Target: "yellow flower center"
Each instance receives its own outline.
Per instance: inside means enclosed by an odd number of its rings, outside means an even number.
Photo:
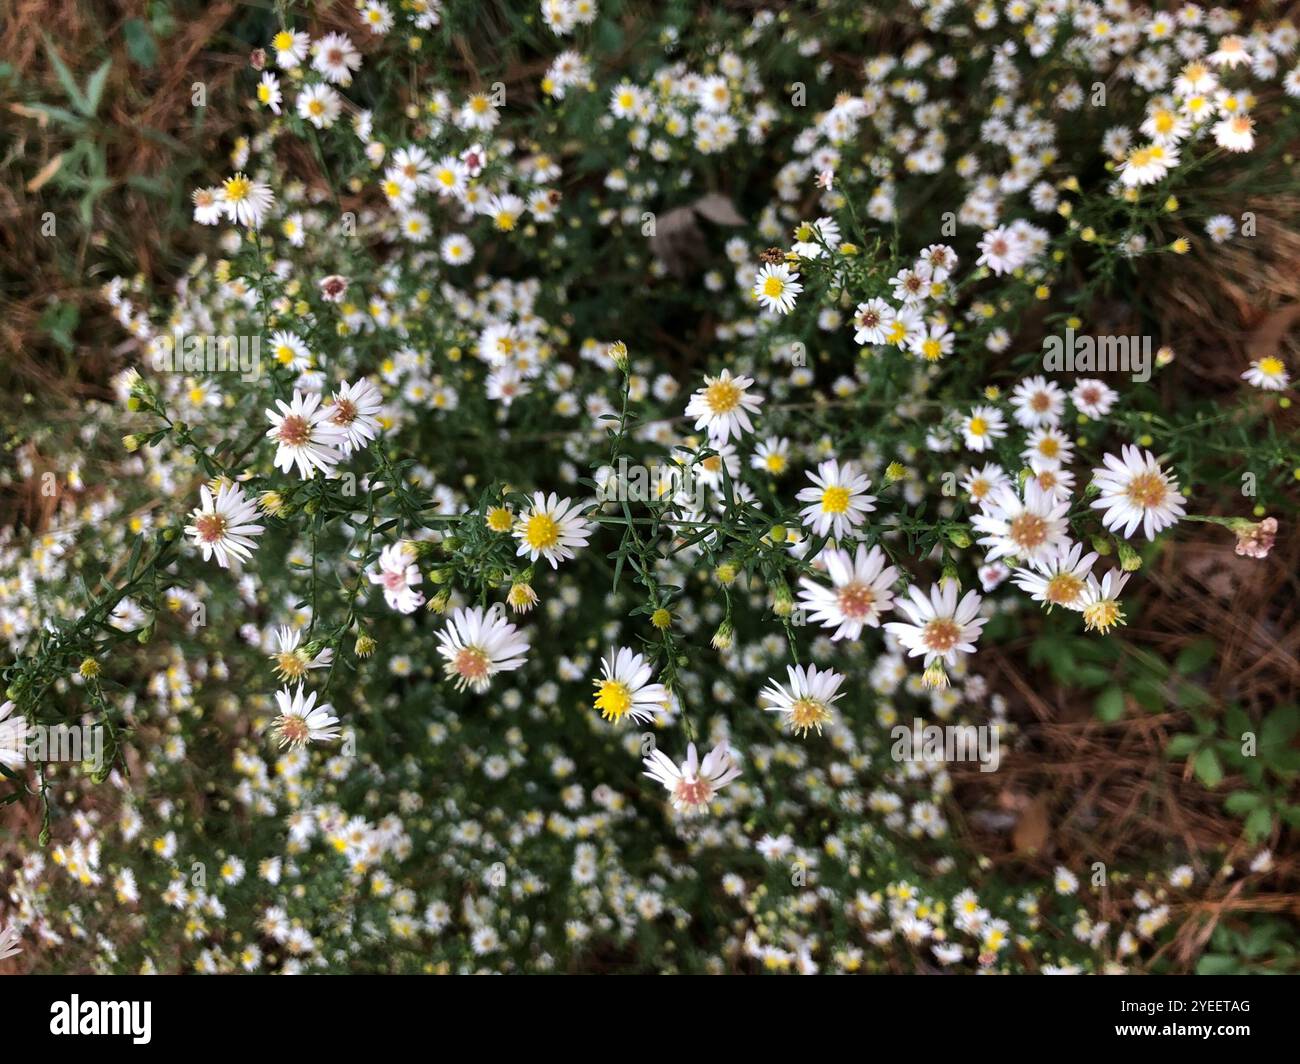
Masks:
[[[801,736],[806,735],[809,730],[816,729],[819,735],[823,725],[831,720],[831,712],[825,704],[817,700],[804,697],[793,702],[789,710],[789,724],[794,731]]]
[[[226,202],[239,202],[246,198],[251,190],[251,181],[242,175],[237,175],[226,180],[223,185]]]
[[[528,546],[534,550],[545,550],[553,547],[558,543],[559,535],[559,528],[557,523],[550,515],[543,513],[535,513],[528,518],[525,526],[524,537]]]
[[[741,389],[730,380],[718,380],[709,385],[705,390],[705,401],[712,413],[717,414],[725,414],[736,408],[740,401],[741,395]]]
[[[1261,372],[1268,376],[1278,376],[1284,371],[1284,365],[1282,361],[1275,357],[1269,356],[1260,360],[1258,366]]]
[[[779,298],[782,294],[785,288],[785,282],[778,276],[770,275],[764,279],[763,288],[763,294],[772,298]]]
[[[847,512],[850,496],[848,489],[841,486],[833,486],[825,489],[822,498],[822,508],[824,512],[831,514],[842,514]]]
[[[1084,588],[1084,582],[1077,577],[1070,573],[1059,573],[1048,581],[1045,591],[1045,598],[1050,603],[1062,605],[1068,605],[1077,601]]]
[[[986,420],[980,417],[974,417],[970,419],[968,427],[969,434],[976,436],[983,436],[987,431],[988,426]]]
[[[1159,473],[1151,472],[1146,472],[1133,477],[1126,489],[1127,498],[1136,505],[1145,508],[1150,508],[1160,505],[1165,499],[1167,491],[1164,479]]]
[[[627,713],[632,704],[632,693],[626,684],[616,680],[593,681],[598,690],[594,702],[595,708],[599,710],[605,719],[617,722]]]

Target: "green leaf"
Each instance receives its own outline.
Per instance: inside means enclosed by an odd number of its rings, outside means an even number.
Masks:
[[[82,93],[71,71],[58,55],[50,41],[46,37],[45,44],[47,53],[62,88],[76,110],[86,117],[90,117],[93,113],[85,97]]]
[[[1237,791],[1229,794],[1224,803],[1225,809],[1236,815],[1243,815],[1259,807],[1263,800],[1261,795],[1248,791]]]
[[[1212,748],[1203,748],[1194,760],[1194,770],[1197,777],[1207,787],[1213,789],[1222,781],[1224,775],[1221,763],[1218,756]]]
[[[1177,656],[1175,667],[1178,672],[1184,675],[1189,675],[1198,671],[1203,668],[1213,660],[1217,652],[1217,646],[1213,640],[1207,639],[1199,639],[1185,646]]]
[[[148,68],[156,66],[158,58],[158,49],[152,33],[146,23],[139,19],[130,19],[123,26],[123,34],[128,55],[135,64]]]
[[[1167,756],[1171,758],[1184,758],[1192,754],[1200,744],[1200,740],[1198,736],[1186,734],[1181,734],[1172,737],[1166,745],[1165,751]]]
[[[1101,692],[1097,697],[1094,706],[1097,716],[1104,721],[1111,722],[1118,720],[1123,716],[1125,705],[1125,699],[1123,689],[1116,685],[1112,685]]]
[[[1253,810],[1247,818],[1245,825],[1246,834],[1253,841],[1257,841],[1271,833],[1273,822],[1273,815],[1270,807],[1262,805]]]
[[[1212,954],[1205,954],[1199,959],[1196,969],[1198,975],[1213,975],[1234,974],[1239,971],[1239,963],[1236,958],[1228,955]]]
[[[111,59],[106,59],[89,78],[86,88],[86,100],[89,111],[89,116],[94,116],[97,111],[102,98],[103,92],[112,63]]]

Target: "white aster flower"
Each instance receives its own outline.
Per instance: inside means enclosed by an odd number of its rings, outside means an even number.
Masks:
[[[205,562],[215,555],[220,568],[228,568],[231,559],[246,560],[256,548],[256,537],[264,533],[264,526],[251,522],[259,515],[256,503],[246,498],[241,486],[223,479],[214,493],[207,485],[200,485],[201,506],[191,512],[190,523],[183,529],[199,547]]]
[[[480,694],[487,690],[493,676],[499,673],[519,669],[525,662],[530,643],[506,617],[501,603],[496,603],[486,609],[480,607],[455,609],[446,627],[438,633],[439,644],[438,651],[445,659],[444,669],[447,677],[454,680],[457,688],[462,691],[467,687]]]

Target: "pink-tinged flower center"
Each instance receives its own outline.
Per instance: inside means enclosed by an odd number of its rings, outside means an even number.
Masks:
[[[693,780],[682,779],[677,784],[673,792],[675,800],[684,807],[695,808],[706,806],[712,800],[713,790],[709,783],[703,779]]]
[[[870,615],[876,600],[875,592],[869,587],[861,584],[849,584],[838,591],[838,604],[841,612],[847,619],[860,620]]]
[[[214,543],[219,541],[224,537],[227,527],[227,519],[219,513],[206,513],[199,516],[194,523],[200,542],[207,543]]]
[[[1009,536],[1019,548],[1031,550],[1041,546],[1047,538],[1048,529],[1047,522],[1040,516],[1030,513],[1024,513],[1010,521]]]
[[[356,420],[358,412],[354,403],[346,399],[340,399],[335,402],[332,419],[335,424],[346,427]]]
[[[1031,404],[1034,410],[1041,413],[1046,411],[1050,408],[1051,402],[1050,396],[1044,392],[1039,392],[1034,394],[1031,400]]]
[[[273,729],[280,742],[281,746],[299,746],[305,744],[310,737],[310,729],[304,717],[297,715],[282,715],[275,720]]]
[[[277,438],[282,444],[292,447],[300,447],[308,443],[311,437],[311,427],[307,419],[299,415],[289,415],[282,420],[277,432]]]
[[[407,585],[406,574],[404,570],[386,570],[383,574],[383,585],[387,591],[396,591],[403,588]]]
[[[923,629],[922,640],[927,649],[941,654],[946,653],[954,648],[961,639],[961,628],[950,618],[938,618],[929,622]]]
[[[1100,399],[1100,393],[1098,389],[1091,387],[1086,387],[1080,391],[1080,398],[1083,403],[1090,405],[1095,405]]]
[[[468,682],[476,682],[487,678],[490,665],[490,659],[482,650],[476,647],[464,647],[459,650],[452,662],[452,667],[455,673],[462,679]]]

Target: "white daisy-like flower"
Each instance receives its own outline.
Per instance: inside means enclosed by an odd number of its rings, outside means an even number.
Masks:
[[[346,35],[338,33],[328,33],[315,44],[314,68],[333,84],[349,85],[353,73],[361,68],[363,58]]]
[[[1170,169],[1178,164],[1180,158],[1177,148],[1156,143],[1151,143],[1131,149],[1119,169],[1120,180],[1125,186],[1132,187],[1154,184],[1164,178]]]
[[[282,92],[279,81],[275,74],[270,71],[264,71],[256,89],[256,95],[259,103],[268,108],[277,116],[281,113]]]
[[[0,764],[12,771],[22,770],[26,760],[29,726],[26,717],[20,713],[15,714],[16,703],[7,699],[0,707]]]
[[[1282,360],[1275,356],[1267,356],[1250,362],[1250,368],[1242,374],[1242,379],[1255,387],[1267,390],[1284,390],[1289,386],[1290,380],[1288,372]]]
[[[800,579],[802,589],[798,605],[809,613],[812,620],[828,628],[836,628],[830,638],[834,641],[846,638],[858,639],[864,627],[879,627],[881,615],[891,609],[894,597],[892,587],[899,574],[895,567],[886,565],[887,557],[878,545],[868,550],[865,544],[859,544],[853,555],[846,550],[831,548],[824,551],[819,560],[824,560],[832,585],[829,589],[806,576]]]
[[[984,506],[1005,486],[1010,485],[1010,479],[999,464],[989,463],[979,469],[972,469],[962,482],[961,487],[977,505]]]
[[[896,599],[894,608],[909,616],[910,622],[888,622],[884,626],[909,652],[908,657],[923,656],[926,667],[938,661],[950,666],[957,664],[958,655],[974,653],[976,642],[987,619],[978,616],[982,599],[978,592],[971,590],[958,602],[956,581],[948,580],[932,586],[927,596],[915,583],[909,587],[907,596]]]
[[[193,219],[200,224],[207,225],[217,225],[226,212],[222,190],[210,187],[195,189],[191,195],[194,210]]]
[[[1026,463],[1036,460],[1054,463],[1060,465],[1070,461],[1073,454],[1073,443],[1058,427],[1046,424],[1027,434],[1025,446],[1021,452],[1021,456]]]
[[[790,444],[788,439],[773,437],[759,443],[750,460],[751,468],[775,477],[783,476],[789,467]]]
[[[333,650],[328,647],[321,648],[314,656],[309,656],[308,648],[301,645],[302,631],[286,624],[275,628],[272,633],[275,649],[270,655],[278,675],[283,681],[301,681],[310,670],[328,668],[333,661]]]
[[[1254,121],[1249,114],[1238,114],[1222,119],[1213,126],[1213,134],[1217,145],[1231,152],[1240,153],[1250,151],[1254,146],[1255,141],[1254,130]]]
[[[997,408],[989,406],[977,406],[972,408],[969,414],[962,422],[961,429],[967,448],[976,452],[982,452],[992,447],[994,440],[1006,437],[1006,424],[1004,416]]]
[[[528,556],[533,563],[543,556],[556,569],[559,562],[574,557],[574,549],[587,545],[593,526],[581,516],[578,504],[568,498],[561,499],[554,493],[536,492],[533,497],[533,505],[521,515],[514,527],[513,535],[519,542],[517,556]]]
[[[0,960],[17,955],[23,949],[19,944],[21,940],[21,934],[18,928],[13,924],[0,928]]]
[[[1129,539],[1140,526],[1149,541],[1159,532],[1175,524],[1184,514],[1185,497],[1179,493],[1177,480],[1163,471],[1155,456],[1132,445],[1125,445],[1118,457],[1112,454],[1103,456],[1104,467],[1094,469],[1094,483],[1101,491],[1100,497],[1092,503],[1093,508],[1105,510],[1102,520],[1107,530],[1120,531]]]
[[[281,747],[299,748],[310,742],[331,741],[338,738],[338,728],[339,718],[332,714],[330,704],[315,705],[317,694],[313,692],[305,694],[303,685],[299,684],[292,693],[287,687],[276,692],[276,698],[280,714],[270,723],[269,732]]]
[[[200,485],[201,506],[191,513],[189,524],[183,529],[199,547],[206,562],[214,555],[220,567],[227,568],[232,560],[246,560],[256,548],[256,538],[264,532],[264,526],[252,522],[259,516],[256,503],[245,496],[242,487],[230,481],[221,480],[215,492],[206,485]]]
[[[313,355],[304,341],[294,333],[284,330],[274,331],[271,337],[271,353],[277,363],[300,373],[313,367]]]
[[[626,715],[635,721],[650,721],[663,712],[669,700],[669,692],[662,683],[652,682],[652,670],[642,655],[626,647],[611,651],[607,658],[601,658],[602,678],[592,681],[595,688],[594,706],[605,719],[618,724]]]
[[[1096,553],[1083,554],[1083,544],[1066,544],[1061,545],[1052,553],[1035,561],[1030,568],[1018,568],[1013,575],[1013,582],[1038,602],[1045,604],[1049,610],[1058,605],[1074,611],[1082,611],[1091,570],[1098,558]]]
[[[274,465],[286,473],[295,463],[303,480],[312,477],[318,469],[329,477],[342,456],[340,449],[347,437],[343,428],[332,422],[330,409],[321,405],[322,396],[318,393],[305,395],[295,389],[291,404],[276,400],[279,412],[267,409],[266,414],[272,426],[266,435],[278,442]]]
[[[1119,596],[1128,580],[1129,574],[1112,569],[1099,581],[1093,576],[1089,577],[1087,586],[1082,595],[1082,612],[1087,630],[1100,631],[1104,636],[1113,627],[1124,624],[1125,616],[1119,605]]]
[[[839,689],[845,679],[843,675],[831,669],[818,670],[816,665],[787,667],[789,688],[771,678],[760,695],[760,700],[767,703],[763,708],[768,711],[786,714],[785,724],[798,735],[804,736],[813,728],[821,735],[822,727],[833,720],[832,706],[843,696]]]
[[[307,32],[282,30],[272,38],[272,47],[276,54],[277,65],[282,69],[291,69],[301,64],[307,57],[310,46],[310,38]]]
[[[405,540],[385,547],[377,559],[375,572],[366,573],[371,584],[382,586],[387,606],[401,613],[408,614],[414,612],[425,600],[423,593],[415,590],[415,585],[422,583],[422,575],[416,562],[416,552],[414,546]]]
[[[1058,424],[1064,411],[1065,394],[1055,382],[1049,382],[1041,375],[1022,380],[1013,391],[1011,398],[1015,419],[1022,426],[1029,429]]]
[[[1067,539],[1069,501],[1059,501],[1031,479],[1024,484],[1023,497],[1007,486],[991,497],[984,513],[971,516],[971,525],[984,535],[977,541],[988,548],[987,560],[991,561],[1006,557],[1016,557],[1032,562],[1051,556]]]
[[[744,376],[734,376],[725,368],[718,377],[705,377],[705,386],[692,395],[685,412],[687,416],[696,418],[695,429],[707,428],[710,438],[723,442],[733,437],[738,439],[753,428],[749,415],[757,412],[763,401],[762,397],[747,392],[754,382],[752,378]]]
[[[318,129],[327,129],[333,126],[342,111],[342,98],[338,92],[326,83],[316,83],[302,90],[297,97],[296,108],[298,116]]]
[[[230,221],[256,229],[260,227],[274,202],[274,194],[265,183],[251,179],[242,173],[237,173],[224,181],[217,195],[222,209]]]
[[[882,298],[876,297],[859,304],[856,308],[853,321],[856,330],[854,340],[858,345],[881,345],[889,342],[896,316],[894,308]]]
[[[868,477],[859,473],[852,462],[838,463],[834,460],[826,460],[819,465],[816,473],[807,473],[814,486],[802,489],[796,496],[798,501],[808,503],[800,512],[805,524],[817,535],[831,535],[839,540],[863,522],[865,514],[875,510],[875,497],[866,493],[871,483]]]
[[[339,446],[345,455],[363,449],[376,437],[380,429],[379,415],[383,404],[382,397],[377,386],[367,379],[363,378],[353,383],[344,381],[332,396],[332,400],[327,409],[330,422],[339,427],[344,434]]]
[[[787,314],[793,309],[797,298],[804,288],[787,263],[765,264],[758,272],[752,289],[754,297],[763,308],[781,314]]]
[[[1031,475],[1028,479],[1034,483],[1048,496],[1059,502],[1068,501],[1072,496],[1074,488],[1074,473],[1056,463],[1048,462],[1034,458],[1030,463]]]
[[[1107,415],[1118,398],[1118,393],[1099,379],[1085,378],[1079,380],[1070,393],[1070,398],[1076,409],[1087,417],[1096,420]]]
[[[493,676],[499,673],[516,670],[525,663],[529,642],[508,619],[500,602],[485,609],[481,607],[455,609],[446,627],[438,633],[439,644],[438,651],[445,659],[444,670],[448,678],[454,680],[458,690],[468,687],[480,694],[487,690]]]
[[[742,771],[734,763],[728,746],[724,743],[718,745],[700,761],[694,743],[689,743],[686,760],[679,766],[660,750],[655,749],[642,760],[647,770],[644,774],[661,783],[670,794],[674,809],[686,815],[695,815],[706,811],[718,790],[738,777]]]

